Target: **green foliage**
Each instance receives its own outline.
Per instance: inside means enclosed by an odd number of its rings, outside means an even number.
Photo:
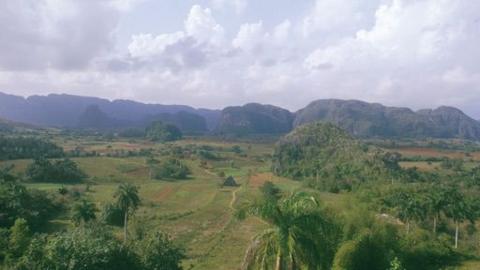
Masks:
[[[72,209],[72,218],[73,222],[77,225],[91,221],[96,219],[96,215],[97,209],[94,203],[88,201],[84,199],[75,204]]]
[[[55,160],[57,161],[52,162],[47,159],[43,158],[36,158],[33,163],[29,165],[26,171],[26,174],[29,180],[35,182],[51,182],[72,183],[79,182],[86,178],[87,176],[78,166],[75,162],[69,159]]]
[[[166,142],[178,140],[182,138],[182,134],[180,130],[175,126],[170,124],[164,124],[163,122],[159,121],[154,121],[147,127],[145,133],[147,138],[153,141],[160,142]]]
[[[148,238],[140,245],[141,249],[141,260],[145,269],[168,270],[181,270],[182,268],[180,264],[181,260],[185,258],[184,250],[180,248],[176,247],[166,234],[157,232]]]
[[[102,210],[101,216],[103,221],[107,224],[110,225],[119,226],[123,226],[124,224],[124,213],[120,207],[119,207],[115,204],[111,203],[107,203]]]
[[[266,181],[260,188],[260,190],[265,198],[269,200],[272,199],[272,200],[276,200],[280,199],[281,195],[281,190],[271,182],[270,181]]]
[[[464,161],[461,159],[444,159],[440,164],[440,165],[443,169],[447,169],[455,171],[462,171],[464,166]]]
[[[128,269],[142,269],[137,255],[123,245],[110,233],[100,226],[93,227],[80,227],[72,231],[56,235],[47,239],[43,238],[38,238],[32,242],[24,257],[18,262],[17,269],[56,269],[61,270],[73,269],[77,270]]]
[[[403,266],[407,269],[424,270],[433,270],[440,269],[445,266],[454,264],[458,261],[459,257],[452,249],[450,243],[440,238],[433,238],[427,233],[421,230],[417,230],[401,239],[400,244],[402,252],[401,257]]]
[[[135,186],[129,183],[125,183],[120,185],[114,195],[116,199],[116,206],[121,209],[123,213],[133,213],[138,207],[140,203],[140,198],[138,194],[138,187]]]
[[[40,157],[53,158],[58,158],[64,156],[64,153],[62,148],[50,142],[40,139],[32,137],[10,137],[0,136],[0,160],[21,159],[36,158]]]
[[[335,251],[341,236],[340,228],[331,214],[320,206],[315,198],[306,193],[295,193],[281,200],[264,200],[251,207],[248,212],[259,216],[274,227],[266,231],[255,238],[247,253],[245,263],[245,269],[272,269],[276,262],[287,269],[330,269]],[[242,217],[243,213],[237,216]]]
[[[383,270],[389,267],[395,245],[395,231],[390,227],[383,227],[391,229],[376,231],[366,230],[360,233],[355,239],[344,242],[340,247],[335,256],[333,270]]]
[[[60,206],[47,196],[45,192],[34,190],[28,190],[24,186],[13,181],[6,182],[4,181],[0,181],[0,227],[9,227],[13,225],[15,221],[20,218],[26,220],[32,230],[36,231],[54,215],[59,212]]]
[[[217,160],[221,159],[217,154],[211,151],[204,150],[201,150],[197,151],[198,156],[203,159],[208,160]]]
[[[175,179],[186,179],[190,173],[190,169],[181,161],[175,158],[168,158],[163,160],[156,166],[152,167],[153,174],[153,178],[162,180]]]
[[[8,256],[11,258],[16,258],[20,257],[30,244],[31,237],[31,233],[26,220],[21,218],[15,221],[14,225],[10,229],[9,248]]]
[[[366,148],[344,131],[331,124],[323,123],[316,123],[302,126],[301,126],[283,138],[276,144],[273,156],[272,167],[273,172],[278,175],[300,179],[307,179],[314,186],[326,190],[337,191],[343,189],[350,189],[355,184],[364,182],[368,180],[383,179],[389,175],[384,163],[379,156],[374,153],[366,152]]]

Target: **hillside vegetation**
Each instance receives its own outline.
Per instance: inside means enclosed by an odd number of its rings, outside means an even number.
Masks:
[[[300,126],[279,140],[276,145],[273,153],[272,168],[274,173],[281,176],[290,177],[295,179],[306,180],[314,186],[321,187],[331,190],[346,189],[351,189],[352,185],[370,180],[374,180],[383,177],[387,177],[387,171],[378,153],[369,150],[369,148],[353,138],[353,137],[341,129],[329,123],[316,123]]]

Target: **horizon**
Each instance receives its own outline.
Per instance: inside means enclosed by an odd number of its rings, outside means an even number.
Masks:
[[[16,95],[26,96],[59,93],[115,99],[131,99],[149,103],[184,104],[199,108],[214,108],[251,102],[276,105],[294,111],[317,99],[332,98],[361,100],[417,110],[425,107],[453,106],[476,118],[480,118],[480,70],[477,64],[480,54],[476,47],[480,40],[480,21],[475,11],[480,9],[480,2],[463,0],[437,2],[433,0],[412,1],[406,0],[337,1],[329,0],[307,0],[293,4],[286,0],[277,1],[223,0],[154,1],[150,0],[58,1],[19,1],[7,0],[0,4],[0,20],[3,32],[0,44],[0,88]],[[279,11],[272,15],[271,8]]]
[[[189,104],[176,104],[156,103],[152,103],[144,102],[132,99],[112,99],[101,97],[90,95],[92,96],[70,94],[66,93],[60,93],[38,94],[27,96],[11,94],[1,91],[0,90],[0,94],[1,94],[19,97],[26,99],[36,96],[41,97],[47,97],[51,95],[60,95],[72,96],[82,98],[94,98],[106,100],[110,102],[121,101],[129,101],[143,104],[148,105],[156,105],[179,106],[186,106],[195,109],[199,110],[203,109],[220,111],[228,107],[240,107],[244,106],[248,104],[254,104],[269,105],[285,109],[292,113],[295,113],[303,109],[312,103],[317,101],[324,100],[356,101],[360,102],[364,102],[370,104],[377,104],[381,105],[385,107],[396,108],[405,108],[410,110],[416,113],[417,112],[423,110],[435,110],[441,107],[449,107],[453,108],[458,109],[464,113],[464,114],[473,119],[479,121],[476,117],[470,115],[461,109],[453,106],[441,105],[433,107],[425,108],[421,108],[417,109],[406,106],[391,106],[378,102],[373,102],[357,99],[350,99],[328,98],[315,99],[306,104],[302,107],[296,110],[292,110],[287,108],[282,107],[278,105],[269,103],[250,102],[242,103],[244,104],[228,105],[223,107],[215,108],[196,107]]]

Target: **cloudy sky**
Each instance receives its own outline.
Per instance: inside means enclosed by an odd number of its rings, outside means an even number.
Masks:
[[[357,99],[417,109],[445,105],[458,106],[476,118],[480,117],[480,1],[472,0],[180,0],[0,0],[0,91],[25,96],[34,94],[63,93],[104,97],[111,99],[124,98],[153,103],[186,104],[198,107],[216,108],[253,102],[269,103],[295,110],[304,106],[314,99],[325,98]]]

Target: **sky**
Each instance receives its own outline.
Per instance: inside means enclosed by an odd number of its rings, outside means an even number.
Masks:
[[[184,104],[196,107],[217,108],[254,102],[277,105],[294,111],[317,99],[327,98],[358,99],[393,106],[406,106],[414,109],[433,108],[442,105],[456,106],[480,120],[480,1],[475,0],[174,0],[0,0],[0,92],[25,96],[38,94],[61,93],[166,104]]]

